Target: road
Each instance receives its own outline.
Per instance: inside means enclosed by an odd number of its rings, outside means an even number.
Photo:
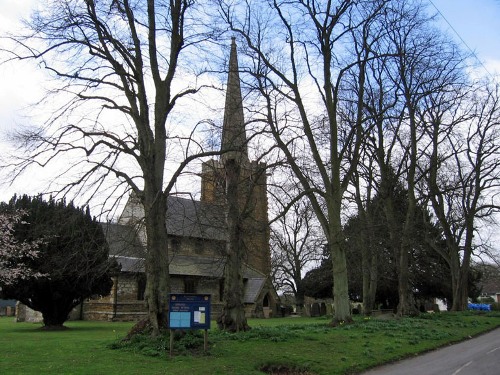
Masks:
[[[496,375],[500,374],[500,328],[472,339],[409,359],[403,360],[396,363],[382,366],[363,373],[362,375]]]

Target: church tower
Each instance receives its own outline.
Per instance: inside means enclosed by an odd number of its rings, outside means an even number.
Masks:
[[[242,97],[240,83],[236,44],[235,38],[232,38],[223,122],[221,146],[221,155],[218,161],[213,159],[202,165],[201,201],[216,204],[225,205],[225,174],[224,165],[227,160],[234,159],[239,163],[241,172],[239,185],[240,197],[240,210],[242,221],[243,238],[246,255],[245,263],[267,276],[270,276],[271,268],[269,238],[270,234],[268,220],[267,183],[266,172],[266,164],[250,161],[248,155],[248,140],[246,136]]]

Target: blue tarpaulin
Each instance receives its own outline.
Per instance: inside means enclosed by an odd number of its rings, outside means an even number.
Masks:
[[[470,303],[468,304],[468,308],[469,310],[486,311],[491,311],[491,306],[488,304]]]

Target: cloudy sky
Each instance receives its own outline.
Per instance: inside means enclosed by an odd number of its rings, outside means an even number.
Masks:
[[[430,1],[441,14],[441,22],[444,28],[449,30],[459,43],[470,50],[475,52],[478,58],[492,74],[496,71],[500,75],[500,0],[433,0]]]
[[[490,74],[500,73],[500,0],[432,0],[431,5],[442,15],[441,22],[442,27],[447,30],[466,48],[475,52],[479,61]],[[43,71],[35,65],[17,62],[16,64],[4,64],[0,66],[0,147],[5,148],[5,144],[1,144],[6,130],[15,128],[16,124],[30,121],[24,117],[27,112],[25,108],[42,95],[44,83]],[[29,16],[34,6],[42,6],[44,2],[40,0],[0,0],[0,36],[4,36],[7,30],[14,31],[19,28],[19,18]],[[35,193],[42,190],[35,182],[40,179],[29,175],[20,180],[13,186],[0,185],[0,200],[7,200],[16,192]],[[7,44],[5,40],[0,39],[0,47],[4,49]]]

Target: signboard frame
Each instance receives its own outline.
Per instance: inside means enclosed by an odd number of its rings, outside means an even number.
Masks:
[[[174,293],[169,293],[169,329],[181,329],[185,330],[190,329],[210,329],[211,301],[211,294]]]
[[[184,330],[204,330],[204,350],[207,351],[208,337],[208,329],[210,329],[211,318],[211,294],[180,293],[168,293],[169,318],[168,322],[170,330],[170,356],[172,356],[173,350],[173,332],[175,329]]]

